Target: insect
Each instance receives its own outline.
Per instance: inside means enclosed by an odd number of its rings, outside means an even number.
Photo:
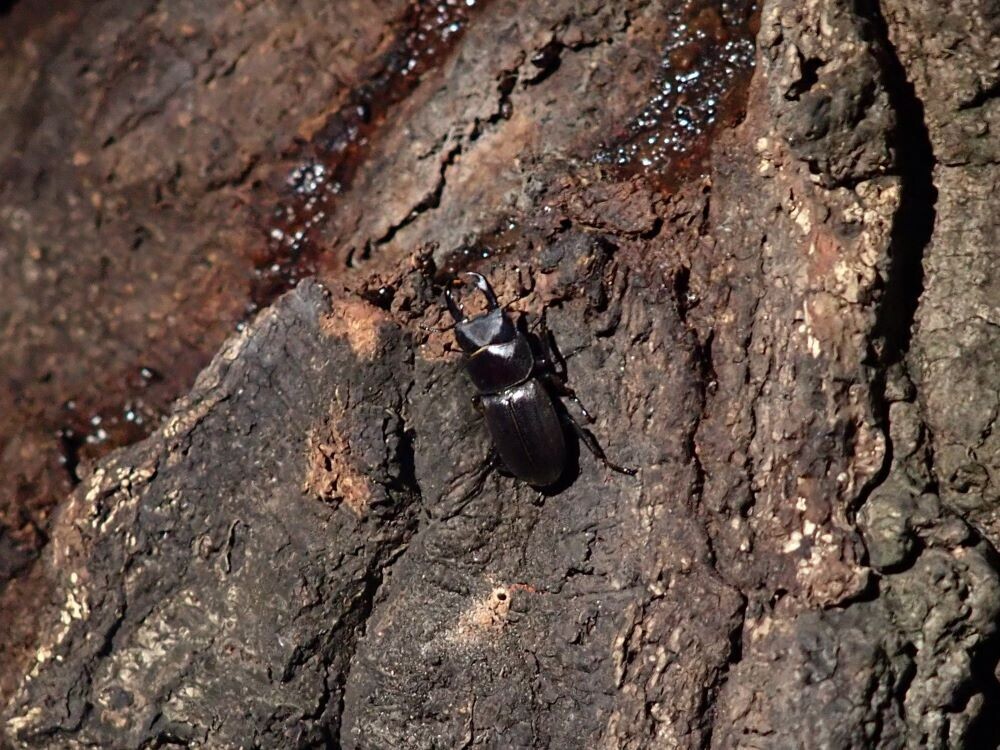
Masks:
[[[467,317],[449,289],[444,292],[447,307],[455,322],[455,338],[464,354],[465,369],[477,391],[476,400],[494,444],[495,452],[512,475],[534,486],[543,487],[556,483],[564,473],[567,463],[567,451],[563,423],[567,421],[583,444],[611,470],[634,476],[636,470],[617,465],[608,460],[595,438],[564,410],[556,407],[551,392],[568,397],[575,401],[586,417],[591,419],[575,394],[553,368],[555,357],[547,338],[541,338],[544,356],[536,356],[528,336],[520,331],[499,304],[495,293],[485,277],[477,273],[463,273],[485,297],[488,306],[483,313],[471,318]]]

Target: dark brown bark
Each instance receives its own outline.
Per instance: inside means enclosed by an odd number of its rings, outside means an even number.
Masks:
[[[674,98],[645,131],[630,118],[693,70],[688,106],[717,97],[728,125],[743,108],[739,41],[758,21],[710,4],[486,3],[438,20],[428,6],[321,4],[55,7],[34,18],[26,0],[9,11],[2,54],[15,73],[3,92],[1,215],[5,381],[4,465],[23,489],[5,501],[4,739],[14,747],[552,747],[982,747],[995,745],[1000,577],[996,423],[999,394],[996,189],[1000,178],[996,51],[1000,12],[994,5],[772,0],[760,10],[754,73],[741,123],[686,132],[670,153],[645,141],[680,138]],[[543,493],[486,468],[487,443],[439,305],[442,278],[462,266],[488,273],[509,309],[552,328],[607,453],[641,469],[635,479],[611,473],[582,450],[558,487]],[[68,473],[48,459],[56,403],[90,379],[76,412],[102,415],[140,397],[155,431],[99,459],[100,440],[68,442],[81,465]],[[46,511],[77,474],[80,481],[47,526]],[[157,414],[211,361],[161,424]],[[142,433],[120,425],[107,442],[129,443]]]

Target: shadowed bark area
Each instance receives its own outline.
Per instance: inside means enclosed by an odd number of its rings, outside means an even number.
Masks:
[[[988,2],[959,4],[769,0],[758,11],[703,3],[549,3],[529,9],[498,0],[441,21],[436,52],[407,57],[412,29],[429,22],[418,5],[353,20],[353,34],[323,18],[293,38],[333,55],[356,64],[311,101],[262,85],[280,122],[245,126],[252,153],[229,178],[182,186],[166,210],[216,241],[226,289],[159,301],[177,331],[189,325],[184,306],[222,300],[197,328],[211,362],[148,437],[79,467],[79,484],[57,508],[38,561],[5,588],[3,738],[12,747],[257,747],[972,748],[996,746],[999,586],[996,419],[1000,393],[996,193],[1000,176],[997,44],[1000,10]],[[563,481],[543,493],[487,467],[488,440],[451,341],[441,284],[462,267],[488,274],[505,306],[531,326],[544,319],[568,361],[569,381],[597,419],[590,427],[613,460],[640,468],[636,478],[611,473],[577,445]],[[48,162],[28,130],[8,143],[3,272],[25,287],[35,243],[60,231],[25,222],[23,211],[46,212],[45,181],[29,201],[16,190]],[[173,92],[125,119],[138,142],[107,141],[75,169],[150,147],[171,174],[162,134],[186,85],[207,110],[230,111],[212,76],[168,76],[204,53],[166,45],[181,61],[149,79]],[[278,5],[203,8],[206,28],[228,20],[245,35],[244,55],[281,47],[294,23]],[[154,9],[136,23],[107,8],[78,21],[131,41],[186,20]],[[649,138],[666,138],[692,103],[729,102],[666,155]],[[755,30],[756,64],[744,107],[737,74],[697,56],[739,62],[741,28]],[[679,102],[667,96],[692,69],[713,82]],[[214,350],[246,302],[263,308]],[[206,191],[237,208],[217,214],[195,199]],[[112,343],[144,353],[143,336],[121,333]],[[9,355],[23,371],[49,346]],[[4,50],[30,78],[26,46]],[[25,112],[29,104],[8,93],[0,112]],[[57,14],[38,28],[57,36],[69,16]],[[275,146],[267,127],[300,137]],[[101,325],[80,326],[81,351]],[[279,20],[247,26],[255,11]],[[183,158],[205,156],[197,140]]]

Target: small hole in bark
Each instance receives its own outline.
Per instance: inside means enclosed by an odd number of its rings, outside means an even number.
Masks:
[[[557,70],[560,65],[561,61],[560,57],[563,46],[560,42],[553,40],[547,44],[532,56],[531,61],[532,65],[538,69],[539,73],[528,82],[534,84],[538,83],[548,77]]]
[[[783,588],[779,588],[778,587],[771,598],[770,604],[773,609],[783,597],[787,595],[788,591]]]
[[[818,82],[818,73],[824,66],[823,60],[815,58],[801,60],[801,78],[789,87],[789,91],[786,98],[792,100],[798,100],[802,94],[809,92]]]

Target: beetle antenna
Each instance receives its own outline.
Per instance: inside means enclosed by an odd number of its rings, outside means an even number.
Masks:
[[[452,323],[447,325],[441,326],[431,326],[424,324],[417,324],[419,328],[423,331],[428,333],[433,332],[443,333],[454,329],[455,325],[456,324]]]

